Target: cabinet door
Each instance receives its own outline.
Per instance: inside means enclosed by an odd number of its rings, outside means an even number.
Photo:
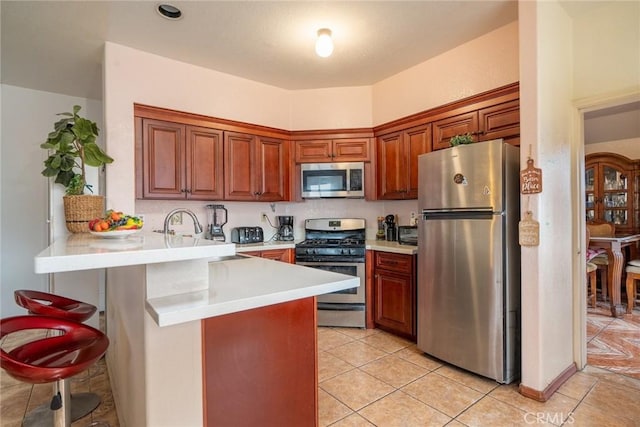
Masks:
[[[223,182],[223,136],[222,131],[206,128],[187,126],[186,160],[187,198],[195,200],[205,200],[222,199],[224,195]]]
[[[374,255],[374,322],[382,328],[411,339],[415,339],[415,325],[416,321],[415,310],[415,264],[413,255],[396,254],[376,251]]]
[[[632,216],[629,192],[629,177],[627,171],[620,169],[614,165],[602,164],[600,169],[601,175],[602,195],[601,199],[602,219],[616,224],[616,231],[626,231],[630,228],[631,214]]]
[[[433,150],[449,148],[450,146],[449,140],[454,136],[469,133],[476,135],[478,128],[478,111],[473,111],[437,121],[433,123],[433,142],[432,146]]]
[[[255,200],[256,194],[255,183],[256,169],[256,144],[254,135],[231,132],[225,132],[224,136],[225,174],[225,200],[248,201]]]
[[[295,162],[300,163],[329,162],[333,161],[331,156],[332,152],[331,140],[311,140],[307,141],[295,141]]]
[[[288,142],[278,139],[258,137],[258,143],[256,179],[256,199],[260,201],[280,201],[289,200],[289,165]]]
[[[338,139],[332,141],[332,155],[333,161],[343,162],[370,161],[370,138],[358,138],[356,139]]]
[[[406,187],[406,176],[403,143],[402,133],[398,132],[392,134],[381,136],[377,138],[377,162],[376,166],[377,184],[377,199],[404,199]]]
[[[586,221],[593,221],[602,216],[597,210],[599,203],[599,199],[597,185],[599,181],[597,177],[597,166],[585,167],[585,199],[586,217]]]
[[[413,335],[412,302],[410,280],[409,276],[383,270],[377,270],[374,278],[375,296],[375,319],[376,324],[390,329],[395,332],[408,335]]]
[[[174,123],[148,119],[144,119],[142,123],[143,129],[142,141],[143,171],[142,175],[143,185],[143,198],[158,199],[184,199],[186,193],[185,170],[185,126]]]
[[[520,119],[519,108],[519,100],[516,100],[479,110],[479,134],[478,141],[482,141],[502,138],[506,141],[512,143],[518,141],[515,145],[519,145],[519,138],[520,130],[519,123]]]
[[[293,249],[275,249],[271,250],[266,250],[262,251],[262,258],[270,259],[287,263],[293,263],[294,261],[293,253]]]
[[[432,138],[431,131],[431,124],[420,126],[404,131],[403,138],[406,155],[406,167],[404,168],[406,172],[405,199],[418,199],[418,156],[431,151],[431,142]]]

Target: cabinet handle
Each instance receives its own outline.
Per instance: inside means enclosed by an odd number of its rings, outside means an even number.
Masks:
[[[186,189],[185,192],[189,194],[192,192],[190,189]]]

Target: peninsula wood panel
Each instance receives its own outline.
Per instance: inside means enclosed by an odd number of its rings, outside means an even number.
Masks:
[[[209,427],[226,426],[256,426],[271,427],[294,426],[317,426],[317,382],[316,299],[313,297],[202,320],[203,342],[204,425]]]

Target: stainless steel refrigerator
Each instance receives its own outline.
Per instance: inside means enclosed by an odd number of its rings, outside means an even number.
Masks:
[[[519,149],[500,140],[493,140],[454,147],[421,155],[419,159],[419,207],[422,215],[419,224],[419,252],[417,297],[418,305],[417,346],[424,352],[456,366],[503,383],[510,383],[520,375],[520,248],[518,244],[519,198]]]

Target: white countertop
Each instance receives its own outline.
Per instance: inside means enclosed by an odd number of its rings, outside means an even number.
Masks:
[[[57,240],[50,246],[37,255],[34,260],[35,273],[48,273],[156,263],[197,259],[231,255],[235,254],[235,244],[188,237],[167,235],[150,232],[141,232],[124,238],[110,239],[101,237],[86,233],[70,234]]]
[[[359,279],[355,277],[256,257],[245,258],[209,263],[209,289],[151,299],[147,299],[147,311],[160,326],[167,326],[231,313],[318,295],[359,286]]]
[[[377,240],[366,240],[366,249],[369,250],[381,251],[394,253],[403,254],[413,255],[418,253],[418,247],[411,245],[401,245],[396,242],[391,241]]]
[[[269,241],[265,242],[246,244],[236,244],[236,252],[240,253],[252,251],[257,251],[283,249],[294,249],[296,241]]]

